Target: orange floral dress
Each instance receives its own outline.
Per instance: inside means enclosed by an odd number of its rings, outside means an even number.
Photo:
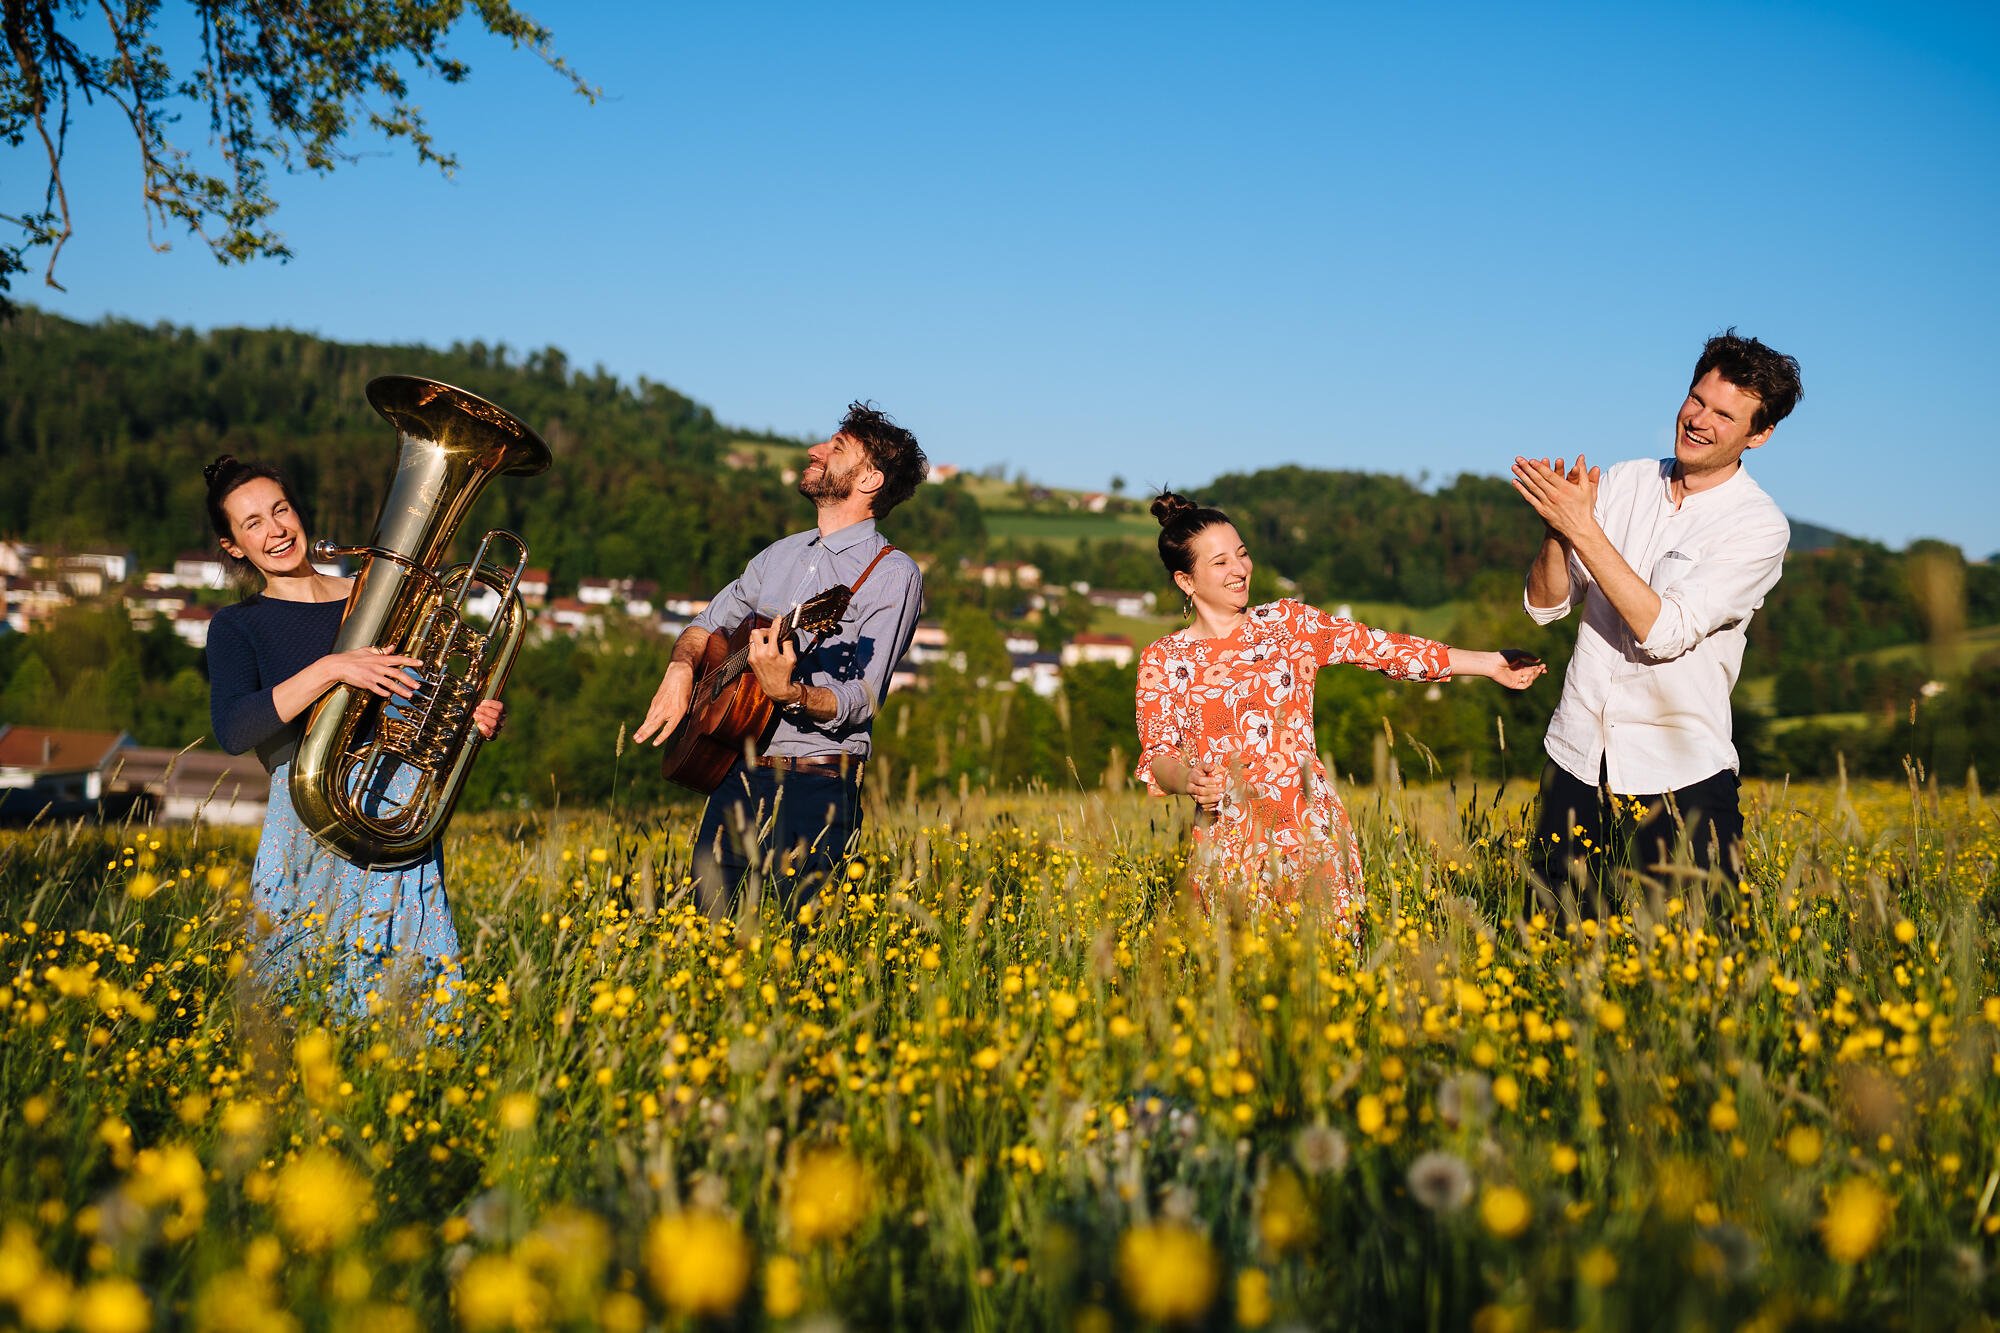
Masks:
[[[1361,865],[1348,817],[1318,756],[1312,722],[1314,681],[1321,665],[1352,663],[1404,680],[1444,680],[1450,676],[1448,646],[1425,638],[1379,631],[1287,599],[1251,608],[1237,631],[1222,639],[1196,638],[1186,629],[1158,640],[1142,654],[1137,677],[1138,777],[1156,794],[1164,794],[1150,770],[1153,760],[1168,754],[1227,766],[1235,777],[1210,821],[1197,829],[1190,877],[1199,902],[1210,909],[1219,890],[1234,888],[1245,892],[1253,906],[1295,911],[1305,889],[1321,894],[1335,916],[1354,926],[1364,905]]]

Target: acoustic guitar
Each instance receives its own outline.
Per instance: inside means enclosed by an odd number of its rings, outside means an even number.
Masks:
[[[700,794],[713,793],[735,762],[761,745],[775,719],[776,706],[747,668],[750,632],[772,624],[768,617],[751,616],[726,635],[711,633],[696,669],[688,712],[664,745],[662,772],[666,780]],[[780,641],[804,633],[822,636],[836,628],[848,608],[853,589],[837,584],[811,598],[777,621]]]

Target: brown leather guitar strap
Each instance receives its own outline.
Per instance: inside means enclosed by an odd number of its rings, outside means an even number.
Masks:
[[[886,556],[898,548],[886,543],[848,588],[850,597],[859,590],[869,576]],[[829,629],[820,632],[806,651],[807,655],[817,650],[833,631]]]
[[[863,584],[883,558],[897,549],[892,545],[886,544],[869,563],[850,587],[850,595],[858,592]]]

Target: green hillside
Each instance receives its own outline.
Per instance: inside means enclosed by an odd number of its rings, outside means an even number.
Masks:
[[[392,465],[394,434],[367,406],[361,389],[377,373],[420,373],[461,385],[521,415],[551,442],[557,463],[545,476],[492,484],[465,530],[500,524],[524,533],[559,595],[587,576],[652,579],[665,591],[709,592],[736,575],[751,554],[807,517],[782,475],[805,443],[734,428],[673,387],[574,368],[560,350],[343,344],[283,330],[192,331],[109,321],[87,326],[29,310],[0,327],[0,535],[54,547],[130,547],[146,568],[209,546],[200,467],[221,451],[274,462],[288,473],[318,535],[365,539]],[[1838,755],[1894,775],[1905,752],[1949,765],[1984,733],[1983,699],[2000,688],[2000,569],[1931,543],[1900,551],[1819,531],[1794,555],[1752,628],[1742,691],[1743,749],[1752,772],[1829,772]],[[1463,476],[1429,490],[1406,478],[1288,466],[1220,476],[1192,493],[1231,511],[1257,559],[1259,597],[1283,587],[1320,606],[1346,605],[1365,623],[1476,647],[1520,646],[1544,655],[1559,674],[1574,640],[1574,621],[1537,629],[1519,611],[1520,572],[1541,536],[1539,524],[1499,478]],[[1027,630],[1048,650],[1083,630],[1122,632],[1143,644],[1182,623],[1172,614],[1121,621],[1073,596],[1039,604],[1034,591],[969,577],[983,561],[1028,560],[1042,568],[1042,586],[1153,589],[1165,610],[1179,601],[1155,554],[1155,524],[1129,496],[1092,515],[1074,493],[964,473],[924,487],[884,525],[894,541],[927,562],[928,613],[997,650],[999,621]],[[185,743],[205,726],[205,689],[192,654],[163,630],[141,641],[112,610],[80,612],[49,635],[0,636],[0,718],[132,727],[151,743]],[[1130,745],[1130,681],[1108,668],[1065,683],[1061,704],[974,687],[1006,666],[988,653],[966,688],[891,699],[897,734],[930,756],[927,781],[1065,779],[1072,769],[1099,774],[1114,747]],[[602,771],[616,723],[644,711],[664,645],[637,630],[616,655],[564,640],[525,653],[509,694],[538,716],[480,769],[485,797],[535,800],[555,787],[593,798],[632,778]],[[1539,735],[1556,687],[1498,700],[1477,690],[1447,691],[1436,701],[1361,673],[1338,673],[1321,687],[1322,742],[1368,746],[1385,716],[1452,770],[1495,769],[1496,714],[1510,737]],[[1936,626],[1974,625],[1939,662],[1925,647]],[[925,441],[942,462],[950,442]],[[1933,673],[1950,688],[1923,694]]]

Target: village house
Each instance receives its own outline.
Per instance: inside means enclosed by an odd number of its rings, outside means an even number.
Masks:
[[[469,620],[490,626],[499,613],[501,605],[500,591],[487,584],[479,581],[467,591],[462,608],[463,615]]]
[[[176,635],[197,649],[204,649],[214,611],[208,607],[190,605],[182,607],[174,613],[172,627]]]
[[[1006,650],[1013,655],[1033,654],[1040,650],[1039,640],[1033,633],[1023,628],[1010,626],[1003,629],[1003,643]]]
[[[530,567],[522,570],[517,586],[517,593],[529,607],[542,607],[549,595],[551,574],[547,568]]]
[[[36,554],[36,548],[26,543],[6,540],[0,542],[0,577],[17,578],[27,575],[31,570]]]
[[[557,598],[549,602],[542,619],[556,631],[573,636],[584,634],[601,634],[603,630],[602,613],[576,598]]]
[[[194,589],[222,590],[229,585],[227,566],[219,555],[203,552],[185,552],[176,557],[172,572],[172,587]]]
[[[987,587],[1011,587],[1032,588],[1040,586],[1043,573],[1037,565],[1019,560],[1003,560],[978,564],[967,562],[962,566],[964,575],[970,581],[977,582]]]
[[[675,593],[666,595],[661,601],[663,611],[673,616],[692,618],[706,610],[711,601],[710,597],[688,593]]]
[[[654,581],[629,578],[606,578],[588,577],[579,582],[577,601],[593,607],[614,607],[635,618],[652,617],[658,585]]]
[[[142,629],[149,627],[155,619],[164,617],[170,620],[190,602],[189,594],[177,591],[162,589],[143,589],[127,595],[122,599],[129,618],[135,627]]]
[[[6,604],[6,625],[17,632],[27,632],[38,624],[51,618],[61,609],[71,604],[72,599],[54,579],[35,577],[2,579]]]
[[[78,813],[104,795],[104,773],[118,751],[133,744],[129,733],[47,728],[15,724],[0,724],[0,817],[24,822],[46,807],[59,814]]]
[[[1120,634],[1103,634],[1086,632],[1079,634],[1063,646],[1059,661],[1066,667],[1088,662],[1108,662],[1121,667],[1129,665],[1135,657],[1135,647],[1130,637]]]
[[[937,622],[920,619],[913,632],[911,646],[905,658],[913,664],[925,664],[943,660],[948,649],[949,637],[944,627]]]
[[[1038,696],[1049,697],[1059,692],[1062,686],[1063,658],[1060,654],[1032,651],[1010,653],[1010,678],[1016,686],[1025,686]]]
[[[134,563],[133,553],[102,550],[86,550],[58,557],[55,562],[55,577],[71,595],[82,598],[100,597],[107,589],[126,582]]]
[[[233,756],[218,750],[131,746],[115,751],[105,776],[106,791],[143,793],[150,802],[154,820],[161,823],[203,822],[214,825],[256,825],[264,820],[271,779],[254,753]]]
[[[1157,606],[1157,594],[1151,590],[1143,591],[1098,588],[1085,591],[1087,600],[1094,607],[1105,609],[1117,615],[1129,617],[1141,617],[1154,614]]]

